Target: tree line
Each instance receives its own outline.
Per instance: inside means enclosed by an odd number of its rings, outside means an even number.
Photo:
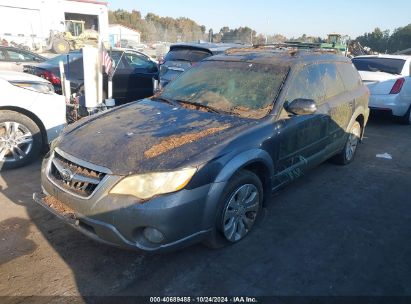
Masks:
[[[221,28],[219,32],[215,33],[211,30],[207,31],[205,25],[200,25],[191,19],[182,17],[178,18],[162,17],[152,13],[148,13],[144,18],[137,9],[130,12],[125,10],[120,9],[113,11],[109,11],[109,24],[120,24],[136,30],[140,32],[142,41],[148,42],[163,41],[171,42],[207,41],[234,43],[256,44],[273,43],[280,43],[289,40],[293,41],[314,42],[324,42],[320,37],[311,37],[304,34],[301,37],[288,39],[284,36],[280,34],[272,35],[267,35],[259,34],[250,27],[241,27],[234,29],[227,27]],[[374,51],[384,53],[392,53],[409,48],[411,48],[411,23],[407,26],[395,29],[392,33],[388,30],[383,31],[377,27],[373,32],[362,35],[355,39],[363,45],[369,47]]]
[[[120,24],[140,32],[142,41],[148,42],[163,41],[169,42],[192,41],[208,41],[234,43],[243,43],[247,44],[256,43],[263,43],[267,42],[272,43],[285,41],[287,38],[279,34],[275,35],[265,36],[248,27],[242,27],[235,29],[231,29],[228,27],[224,27],[217,33],[213,33],[212,30],[206,32],[206,26],[198,24],[194,21],[188,18],[180,17],[181,18],[161,17],[152,13],[148,13],[144,18],[138,10],[127,11],[121,9],[113,11],[109,11],[109,24]]]
[[[411,48],[411,23],[409,25],[395,29],[392,33],[388,30],[383,31],[379,28],[375,28],[373,32],[362,35],[355,39],[364,46],[370,47],[374,51],[382,53],[393,53],[410,48]]]

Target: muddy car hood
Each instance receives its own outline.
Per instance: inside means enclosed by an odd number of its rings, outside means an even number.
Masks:
[[[226,142],[251,125],[256,123],[255,120],[182,108],[146,99],[142,101],[130,104],[98,116],[85,119],[68,128],[59,140],[56,146],[63,151],[82,160],[110,169],[114,174],[123,175],[173,170],[179,168],[198,165],[227,152],[222,148]]]

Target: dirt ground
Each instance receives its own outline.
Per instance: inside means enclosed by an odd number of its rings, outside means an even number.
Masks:
[[[343,168],[326,162],[272,197],[263,220],[243,242],[220,250],[211,250],[199,245],[175,252],[158,255],[152,255],[112,248],[90,240],[62,222],[32,201],[32,193],[40,190],[40,161],[21,169],[0,173],[0,296],[62,295],[66,296],[121,295],[247,295],[251,296],[272,295],[375,295],[411,295],[411,127],[398,125],[389,119],[379,118],[371,121],[366,131],[366,137],[354,163]],[[376,154],[390,153],[392,159],[377,158]],[[11,297],[8,302],[19,303],[21,298]]]

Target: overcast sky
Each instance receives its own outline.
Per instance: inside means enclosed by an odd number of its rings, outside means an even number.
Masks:
[[[130,11],[135,9],[141,12],[144,17],[149,12],[163,16],[191,18],[201,25],[205,25],[207,29],[212,28],[216,33],[223,26],[234,28],[242,26],[250,26],[260,33],[267,34],[279,33],[291,37],[297,37],[303,34],[324,37],[329,33],[336,32],[349,35],[354,38],[377,27],[391,30],[411,23],[411,0],[384,1],[380,0],[341,0],[337,1],[327,0],[299,0],[295,1],[285,0],[280,1],[274,0],[210,0],[204,1],[184,0],[108,0],[110,9],[125,9]]]

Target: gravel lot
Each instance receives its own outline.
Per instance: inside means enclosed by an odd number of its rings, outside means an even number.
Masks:
[[[0,296],[63,295],[247,295],[251,296],[272,295],[399,295],[411,295],[411,127],[399,125],[386,118],[373,118],[366,131],[366,137],[354,163],[346,168],[327,163],[323,164],[272,197],[262,221],[246,239],[237,245],[214,251],[199,245],[175,252],[159,255],[151,255],[117,249],[95,243],[64,224],[32,201],[32,193],[39,190],[39,161],[25,168],[0,173]],[[392,160],[377,158],[380,153],[390,153]]]

